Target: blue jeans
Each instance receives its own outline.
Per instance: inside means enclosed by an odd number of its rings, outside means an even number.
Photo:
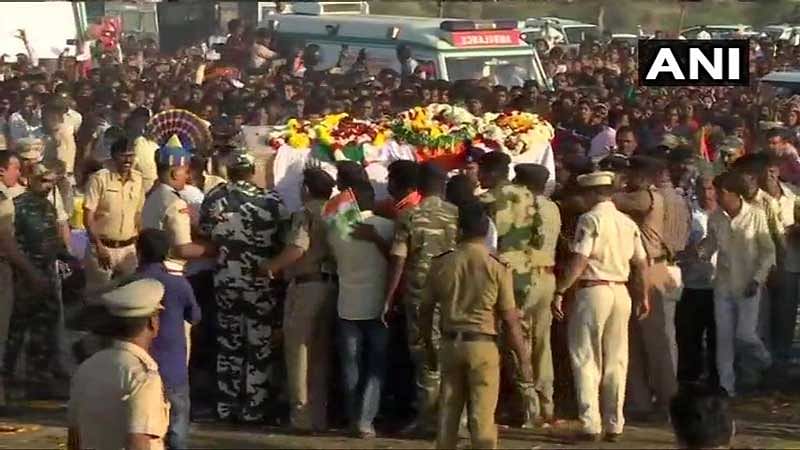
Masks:
[[[166,437],[166,447],[170,449],[184,449],[188,448],[188,440],[190,421],[190,404],[189,385],[183,385],[170,388],[166,388],[166,396],[171,405],[170,410],[170,422]]]
[[[387,352],[389,336],[388,330],[380,320],[349,320],[338,318],[339,328],[338,342],[341,359],[345,399],[345,413],[351,424],[360,431],[373,431],[373,421],[379,410],[382,385],[384,381],[388,357]]]

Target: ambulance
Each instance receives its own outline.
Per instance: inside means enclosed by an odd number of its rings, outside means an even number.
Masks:
[[[550,81],[546,77],[540,60],[533,46],[523,40],[516,20],[478,20],[377,15],[370,14],[366,2],[296,2],[284,12],[265,15],[259,26],[271,30],[280,48],[301,49],[310,44],[319,45],[322,59],[317,69],[330,69],[338,64],[345,71],[360,57],[371,74],[377,74],[381,69],[390,68],[400,73],[401,67],[395,52],[400,45],[408,46],[417,65],[425,68],[428,78],[452,81],[467,79],[489,78],[493,83],[508,86],[518,86],[529,80],[535,80],[541,89],[551,89]]]

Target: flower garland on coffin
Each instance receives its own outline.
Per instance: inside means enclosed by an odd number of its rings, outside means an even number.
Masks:
[[[466,149],[465,141],[472,139],[476,134],[475,117],[461,107],[444,104],[432,104],[424,107],[417,107],[400,113],[392,126],[393,138],[401,145],[411,147],[416,158],[419,162],[435,161],[446,168],[453,169],[463,165]]]
[[[555,132],[551,124],[537,115],[525,112],[513,111],[502,113],[487,113],[476,121],[477,133],[471,144],[489,151],[503,151],[510,155],[513,166],[517,164],[532,163],[543,165],[549,170],[550,174],[547,184],[546,192],[551,192],[555,185],[555,162],[551,142],[555,136]],[[510,170],[508,178],[513,178],[514,171]]]
[[[489,149],[503,151],[514,157],[541,148],[545,145],[549,145],[555,134],[552,125],[535,114],[525,112],[514,111],[505,113],[487,113],[477,121],[478,132],[475,138],[474,142]]]
[[[346,160],[354,161],[366,164],[381,160],[382,149],[386,145],[388,133],[385,127],[380,123],[366,121],[354,119],[346,113],[327,115],[322,120],[312,121],[300,121],[296,119],[290,119],[285,126],[269,136],[269,145],[278,150],[287,145],[295,150],[304,151],[311,151],[314,158],[332,162]]]

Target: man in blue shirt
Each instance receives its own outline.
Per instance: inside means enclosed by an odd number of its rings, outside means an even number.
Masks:
[[[137,254],[139,258],[139,265],[136,276],[140,278],[149,278],[157,280],[164,285],[163,310],[160,315],[160,327],[158,335],[151,346],[150,353],[157,363],[165,388],[167,397],[171,405],[169,427],[166,438],[167,447],[171,449],[187,449],[190,415],[189,378],[188,371],[187,346],[184,321],[195,324],[200,321],[201,311],[196,301],[192,288],[185,278],[168,273],[164,263],[170,248],[169,235],[164,230],[148,229],[140,234],[137,243]]]

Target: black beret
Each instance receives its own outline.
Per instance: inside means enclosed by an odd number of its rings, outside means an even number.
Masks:
[[[616,153],[607,156],[598,162],[598,167],[600,170],[611,171],[617,172],[629,168],[630,164],[630,161],[628,157],[622,154],[616,154]]]
[[[486,153],[479,158],[478,162],[479,166],[484,167],[490,170],[494,171],[507,169],[511,162],[511,159],[509,155],[500,151],[492,151]]]
[[[527,185],[544,185],[548,179],[550,174],[548,169],[541,164],[525,163],[523,164],[519,164],[514,167],[516,177],[515,181]]]
[[[420,171],[419,172],[420,180],[439,180],[443,181],[447,179],[447,172],[438,165],[432,162],[427,162],[419,166]]]
[[[654,157],[646,156],[637,156],[639,155],[629,158],[629,168],[633,171],[641,171],[650,174],[655,174],[665,169],[665,164],[660,160]]]

